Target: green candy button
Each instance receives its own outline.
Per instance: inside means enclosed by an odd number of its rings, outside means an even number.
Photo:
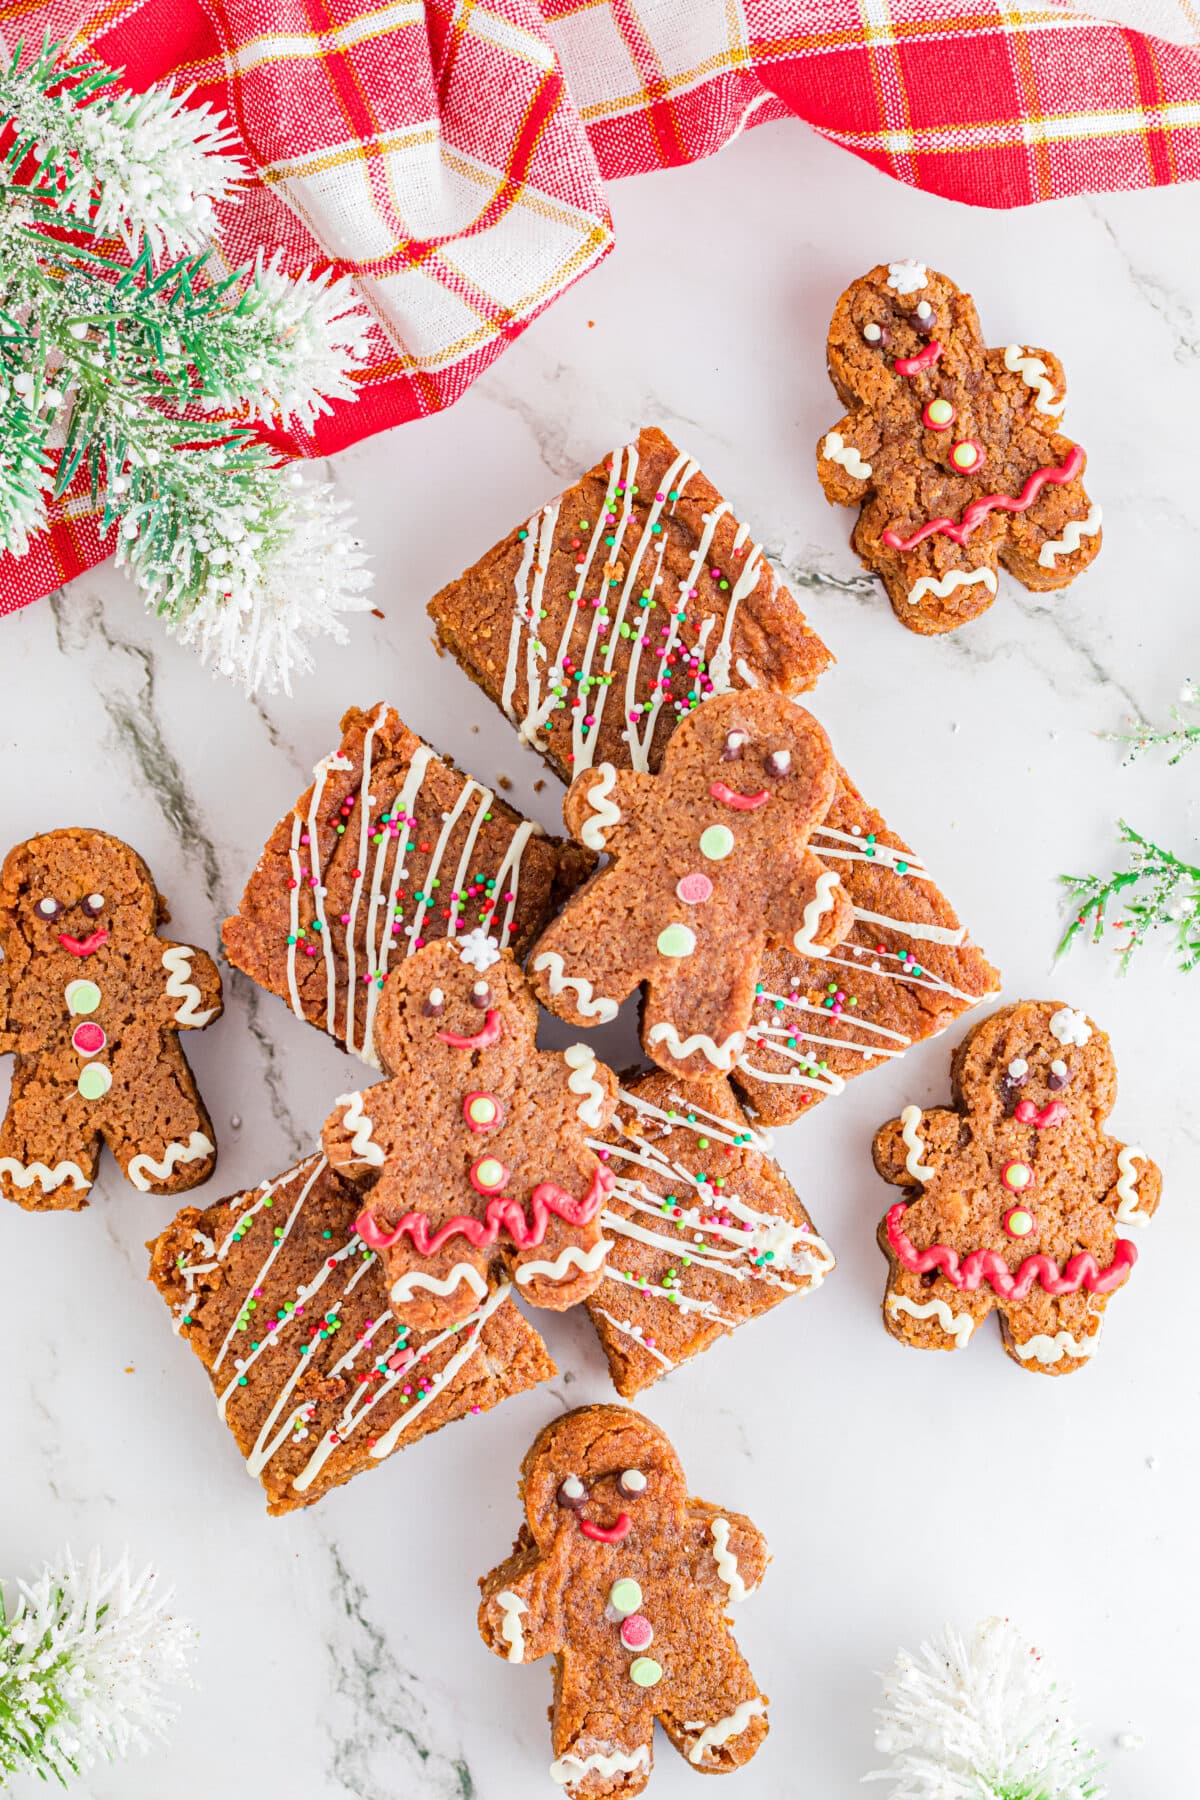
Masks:
[[[647,1688],[654,1686],[663,1678],[663,1668],[655,1659],[647,1657],[638,1657],[631,1664],[629,1674],[634,1683],[640,1687]]]
[[[76,1086],[81,1096],[89,1100],[95,1100],[104,1096],[111,1086],[112,1078],[108,1069],[101,1064],[90,1064],[81,1069]]]
[[[610,1591],[609,1602],[613,1610],[622,1617],[628,1616],[638,1611],[642,1603],[643,1595],[639,1584],[632,1578],[618,1579]]]
[[[703,856],[710,860],[719,861],[728,856],[734,848],[735,840],[733,832],[726,825],[715,825],[705,829],[699,840],[699,847]]]
[[[75,980],[66,985],[65,996],[71,1015],[87,1015],[93,1013],[99,1008],[101,1001],[101,993],[97,984],[89,980]]]
[[[658,953],[666,957],[681,958],[689,956],[694,952],[696,945],[695,935],[689,927],[675,922],[663,930],[659,935],[657,941]]]

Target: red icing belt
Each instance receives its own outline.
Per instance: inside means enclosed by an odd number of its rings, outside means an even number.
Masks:
[[[452,1236],[465,1235],[477,1249],[493,1245],[503,1228],[520,1249],[534,1248],[543,1242],[551,1214],[576,1227],[594,1220],[615,1184],[615,1177],[609,1170],[597,1169],[587,1194],[579,1201],[551,1180],[540,1183],[532,1190],[529,1220],[517,1200],[499,1196],[488,1202],[483,1219],[460,1215],[450,1218],[431,1235],[427,1215],[416,1211],[405,1214],[390,1233],[383,1231],[368,1208],[355,1220],[355,1228],[363,1242],[376,1251],[391,1248],[407,1233],[421,1257],[435,1255]]]
[[[1108,1294],[1123,1282],[1138,1257],[1136,1246],[1128,1240],[1116,1239],[1112,1264],[1102,1271],[1090,1252],[1081,1252],[1071,1258],[1062,1273],[1043,1253],[1026,1258],[1014,1276],[1002,1256],[991,1250],[972,1251],[961,1262],[957,1252],[945,1244],[918,1251],[900,1225],[908,1206],[900,1201],[887,1213],[886,1226],[889,1245],[902,1266],[916,1275],[939,1271],[956,1289],[974,1292],[986,1281],[1001,1298],[1012,1301],[1023,1301],[1038,1282],[1047,1294],[1056,1297],[1074,1293],[1082,1287],[1095,1294]]]
[[[1084,452],[1080,446],[1074,445],[1063,463],[1039,468],[1030,475],[1018,497],[993,494],[980,497],[966,506],[959,525],[943,515],[922,525],[910,538],[902,539],[890,528],[881,533],[881,542],[888,547],[906,554],[928,537],[941,533],[962,546],[971,532],[993,511],[1022,512],[1028,509],[1046,485],[1063,485],[1075,479],[1083,466]]]

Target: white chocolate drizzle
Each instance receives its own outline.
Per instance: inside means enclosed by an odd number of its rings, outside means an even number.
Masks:
[[[1138,1174],[1136,1164],[1146,1160],[1145,1153],[1140,1147],[1123,1145],[1118,1152],[1118,1169],[1119,1179],[1116,1185],[1116,1193],[1120,1203],[1116,1216],[1119,1223],[1136,1227],[1149,1223],[1151,1214],[1139,1210],[1137,1188]]]
[[[1043,542],[1039,552],[1038,561],[1040,566],[1052,569],[1059,555],[1072,555],[1078,551],[1084,538],[1096,535],[1100,531],[1102,520],[1102,509],[1098,504],[1092,503],[1084,520],[1068,520],[1060,538]]]
[[[564,1753],[551,1764],[549,1772],[551,1780],[559,1786],[571,1786],[581,1782],[585,1777],[594,1773],[607,1782],[616,1774],[632,1774],[643,1768],[649,1769],[650,1753],[647,1745],[639,1745],[633,1752],[627,1752],[614,1748],[601,1748],[581,1755],[573,1752]]]
[[[411,1301],[417,1290],[426,1290],[444,1298],[464,1282],[480,1300],[487,1295],[487,1282],[472,1264],[460,1261],[443,1279],[419,1270],[408,1271],[398,1278],[391,1288],[391,1299],[399,1304]]]
[[[10,1156],[2,1156],[0,1160],[0,1175],[7,1176],[18,1188],[27,1189],[37,1183],[45,1193],[52,1192],[69,1180],[74,1190],[85,1191],[92,1185],[76,1162],[68,1160],[60,1160],[52,1168],[44,1162],[36,1161],[26,1164]]]
[[[840,432],[832,431],[825,436],[822,448],[822,456],[841,466],[855,479],[868,479],[872,472],[872,465],[863,458],[855,446],[847,444]]]
[[[606,848],[606,833],[621,820],[620,808],[609,798],[616,781],[616,770],[613,764],[606,762],[599,766],[596,781],[589,786],[585,797],[592,813],[580,829],[580,839],[586,847],[600,853]]]
[[[902,1130],[902,1140],[907,1150],[905,1165],[906,1171],[913,1180],[919,1182],[932,1178],[937,1173],[934,1168],[921,1162],[920,1157],[925,1147],[919,1130],[924,1111],[913,1103],[905,1106],[900,1115]]]
[[[738,1032],[732,1034],[719,1046],[708,1034],[694,1033],[682,1041],[677,1027],[671,1021],[660,1021],[650,1028],[647,1041],[650,1048],[662,1041],[673,1058],[681,1061],[699,1051],[713,1067],[723,1072],[730,1071],[745,1040],[745,1034]]]
[[[1039,1334],[1021,1342],[1014,1337],[1010,1339],[1013,1350],[1022,1361],[1034,1360],[1045,1367],[1067,1358],[1083,1359],[1092,1356],[1098,1344],[1100,1331],[1099,1325],[1096,1332],[1077,1338],[1064,1328],[1051,1335]]]
[[[501,1625],[501,1636],[508,1645],[507,1660],[511,1663],[521,1663],[524,1658],[525,1641],[520,1615],[528,1610],[526,1603],[509,1589],[497,1590],[494,1597],[504,1616]]]
[[[740,1573],[737,1556],[729,1549],[730,1527],[728,1520],[720,1517],[713,1520],[710,1527],[713,1546],[713,1554],[718,1574],[728,1590],[730,1602],[739,1603],[745,1599],[747,1591],[745,1583]]]
[[[801,927],[794,934],[793,945],[796,950],[808,956],[823,957],[824,951],[814,942],[822,917],[834,908],[835,896],[840,887],[840,877],[836,872],[825,870],[817,877],[814,896],[804,907]]]
[[[930,576],[922,576],[906,595],[909,605],[917,605],[927,594],[938,598],[945,598],[958,587],[983,583],[994,597],[998,590],[998,580],[995,572],[988,568],[979,568],[971,570],[954,569],[948,572],[940,579]]]
[[[766,1702],[760,1696],[741,1703],[732,1714],[713,1724],[705,1726],[701,1721],[685,1722],[684,1729],[690,1733],[700,1733],[688,1754],[688,1761],[697,1766],[703,1761],[705,1751],[711,1747],[718,1747],[744,1732],[754,1717],[766,1715]]]
[[[183,1027],[202,1028],[215,1016],[216,1008],[198,1010],[201,997],[200,989],[191,980],[191,961],[196,951],[185,945],[172,945],[163,952],[162,963],[169,973],[165,991],[169,997],[181,1001],[174,1015],[174,1022]]]
[[[537,1279],[542,1278],[558,1283],[573,1269],[586,1273],[594,1273],[603,1263],[612,1244],[603,1237],[587,1252],[574,1245],[569,1245],[552,1261],[543,1259],[520,1262],[515,1267],[516,1281],[523,1286]]]
[[[364,1095],[360,1092],[338,1096],[334,1104],[343,1108],[343,1125],[351,1138],[350,1147],[355,1160],[377,1167],[382,1167],[385,1161],[385,1154],[382,1148],[372,1137],[373,1121],[364,1109]]]
[[[551,994],[557,996],[568,990],[574,990],[577,997],[574,1003],[576,1011],[587,1018],[593,1018],[598,1023],[609,1022],[618,1015],[619,1007],[615,1000],[601,996],[595,996],[592,982],[584,976],[566,976],[563,957],[558,952],[546,951],[535,957],[532,967],[535,973],[545,972]]]
[[[574,1094],[583,1096],[577,1108],[578,1117],[587,1125],[595,1129],[601,1125],[607,1095],[604,1087],[595,1077],[597,1062],[595,1055],[586,1045],[576,1043],[563,1051],[563,1060],[572,1072],[568,1080],[568,1088]]]
[[[894,1315],[902,1312],[918,1319],[936,1318],[944,1333],[954,1339],[956,1349],[964,1348],[976,1328],[976,1321],[969,1312],[955,1313],[943,1299],[935,1298],[926,1302],[917,1302],[902,1294],[893,1293],[887,1296],[887,1308]]]
[[[161,1160],[156,1160],[148,1153],[140,1153],[131,1159],[127,1168],[127,1178],[140,1191],[150,1191],[152,1178],[161,1181],[168,1179],[178,1163],[186,1164],[203,1158],[215,1152],[215,1146],[210,1138],[200,1130],[193,1130],[186,1143],[175,1141],[166,1145]]]
[[[1049,371],[1044,360],[1026,353],[1021,345],[1008,345],[1004,352],[1004,365],[1010,372],[1019,373],[1025,385],[1035,391],[1037,397],[1034,403],[1034,411],[1050,417],[1059,417],[1065,409],[1065,396],[1056,399],[1054,388],[1048,378]]]

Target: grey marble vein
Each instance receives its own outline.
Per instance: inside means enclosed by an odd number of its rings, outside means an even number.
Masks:
[[[1200,320],[1192,303],[1182,294],[1140,266],[1122,242],[1114,226],[1099,204],[1092,202],[1089,207],[1101,225],[1137,293],[1163,322],[1173,339],[1175,360],[1184,365],[1200,363]]]

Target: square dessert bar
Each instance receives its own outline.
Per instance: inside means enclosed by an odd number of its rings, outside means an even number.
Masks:
[[[658,1070],[623,1082],[617,1114],[605,1138],[591,1141],[617,1179],[601,1218],[608,1249],[602,1287],[585,1302],[609,1362],[613,1383],[627,1399],[720,1338],[793,1294],[813,1291],[834,1267],[834,1259],[785,1176],[769,1155],[770,1140],[752,1127],[723,1078],[685,1084]]]
[[[824,957],[805,957],[793,951],[768,952],[759,971],[754,1021],[732,1072],[733,1081],[760,1121],[774,1125],[790,1123],[823,1099],[843,1092],[846,1082],[946,1029],[960,1014],[999,991],[1001,976],[969,941],[951,905],[912,851],[866,803],[843,770],[830,812],[810,836],[810,847],[839,877],[856,915],[851,935]]]
[[[646,429],[509,535],[434,597],[429,606],[440,642],[565,780],[600,761],[653,770],[678,718],[705,697],[734,687],[763,686],[793,696],[811,688],[832,658],[733,511],[696,464],[656,429]]]
[[[381,1264],[353,1229],[362,1201],[316,1153],[282,1175],[202,1210],[189,1206],[151,1244],[151,1280],[168,1303],[176,1326],[209,1373],[219,1415],[230,1428],[252,1476],[262,1484],[272,1515],[303,1507],[431,1431],[531,1387],[556,1372],[540,1337],[509,1300],[509,1283],[494,1284],[473,1314],[454,1330],[420,1333],[400,1327],[391,1313]]]
[[[316,765],[313,784],[277,825],[222,936],[228,961],[373,1066],[372,1030],[375,1011],[390,964],[430,940],[483,926],[521,958],[563,894],[576,885],[593,863],[587,852],[545,834],[482,784],[455,769],[405,726],[392,709],[382,703],[369,713],[354,708],[342,719],[342,745]]]

